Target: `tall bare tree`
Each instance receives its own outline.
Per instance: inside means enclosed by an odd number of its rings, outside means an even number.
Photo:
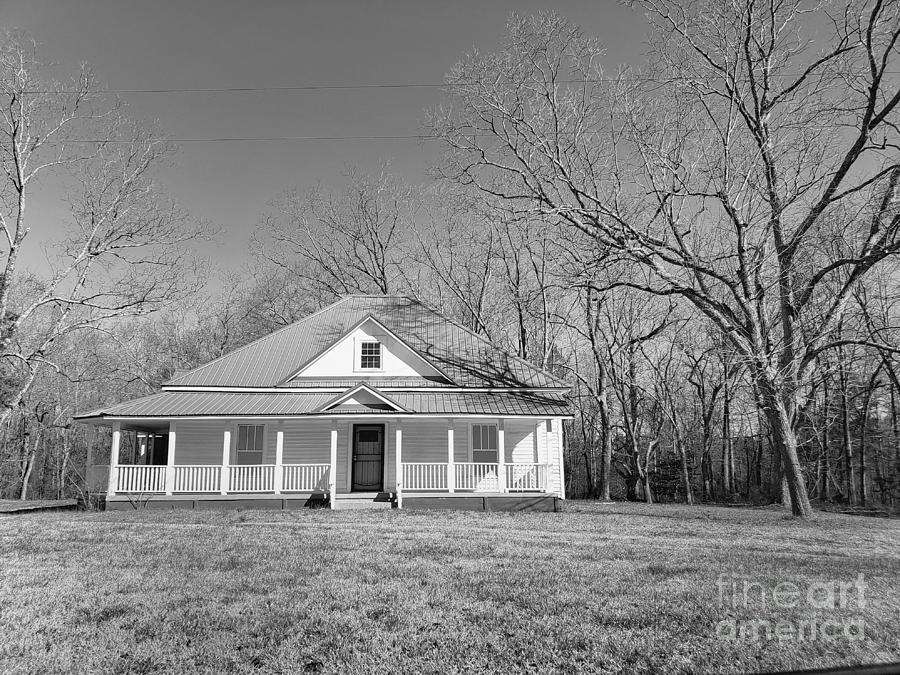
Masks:
[[[602,47],[567,21],[553,14],[511,21],[508,43],[498,53],[469,55],[449,73],[451,104],[433,115],[430,126],[448,147],[444,176],[506,201],[512,211],[543,217],[590,234],[599,244],[651,270],[651,284],[623,279],[647,292],[685,297],[727,339],[758,387],[774,444],[782,458],[795,515],[810,515],[810,504],[797,452],[796,413],[808,395],[817,355],[841,342],[831,339],[856,285],[879,263],[900,251],[898,132],[900,5],[879,0],[756,2],[648,0],[634,3],[646,11],[652,25],[650,68],[610,80],[601,68]],[[840,237],[850,254],[830,262],[822,253],[822,242]]]
[[[1,425],[22,402],[42,368],[64,369],[52,356],[53,346],[63,337],[86,328],[103,328],[111,321],[155,310],[185,288],[187,244],[205,231],[157,191],[152,174],[172,150],[159,136],[128,120],[121,104],[102,95],[87,67],[69,82],[54,81],[38,58],[35,44],[22,35],[6,35],[0,45],[0,262],[0,318],[0,368],[3,378]],[[62,186],[68,193],[65,221],[39,217],[33,207],[48,185]],[[38,272],[27,268],[33,254],[42,245],[47,252]]]
[[[348,169],[344,191],[332,192],[318,187],[303,194],[294,188],[274,201],[272,213],[265,217],[259,251],[264,258],[293,277],[323,304],[343,295],[357,293],[396,293],[402,262],[400,243],[409,227],[412,206],[411,191],[387,171],[384,165],[379,173],[371,175],[356,168]]]

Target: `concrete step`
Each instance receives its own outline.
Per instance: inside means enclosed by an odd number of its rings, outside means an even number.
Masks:
[[[393,501],[364,500],[360,499],[347,499],[337,498],[335,501],[335,510],[351,510],[374,509],[389,509],[393,507]]]
[[[393,508],[393,494],[386,492],[356,492],[336,495],[335,504],[335,510],[362,509],[374,509]]]

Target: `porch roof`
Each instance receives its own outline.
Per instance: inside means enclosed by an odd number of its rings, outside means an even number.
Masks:
[[[164,391],[146,397],[108,406],[78,415],[77,419],[112,417],[197,417],[308,416],[359,414],[393,415],[398,414],[443,415],[486,415],[509,416],[566,417],[572,414],[563,394],[554,392],[390,392],[390,398],[409,412],[401,413],[379,410],[330,411],[324,414],[321,409],[334,399],[334,393],[320,392],[271,392],[265,393],[229,392]]]

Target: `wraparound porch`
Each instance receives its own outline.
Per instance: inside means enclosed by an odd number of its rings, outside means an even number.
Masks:
[[[165,498],[221,499],[229,496],[296,499],[314,498],[334,505],[342,497],[369,490],[388,494],[395,506],[402,507],[404,496],[449,496],[558,495],[562,476],[553,421],[545,419],[481,419],[452,418],[423,420],[369,417],[334,419],[224,420],[112,421],[111,464],[104,486],[110,501],[159,501]],[[135,433],[132,457],[120,461],[123,433]],[[256,445],[248,444],[262,462],[245,462],[248,430],[261,436]],[[487,456],[495,461],[472,461],[474,455]],[[217,435],[216,450],[210,440]],[[368,440],[361,431],[370,431]]]

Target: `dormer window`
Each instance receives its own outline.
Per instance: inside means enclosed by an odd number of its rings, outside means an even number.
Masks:
[[[382,366],[381,361],[381,343],[372,341],[360,342],[360,370],[380,370]]]

